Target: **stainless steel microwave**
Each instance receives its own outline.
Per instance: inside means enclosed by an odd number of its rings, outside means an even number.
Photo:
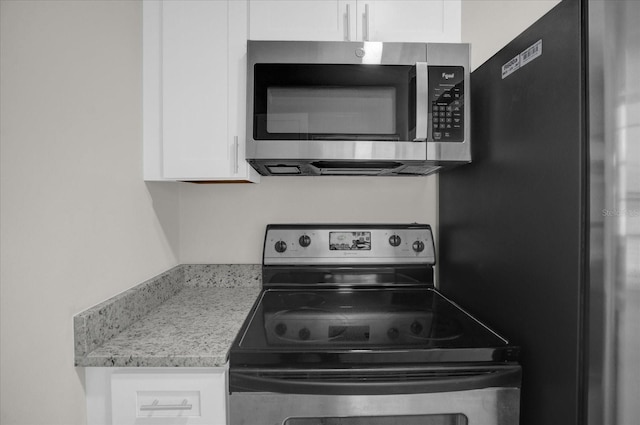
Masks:
[[[262,175],[394,175],[427,175],[452,166],[471,162],[469,126],[469,44],[419,43],[264,41],[248,41],[247,157],[253,167]]]

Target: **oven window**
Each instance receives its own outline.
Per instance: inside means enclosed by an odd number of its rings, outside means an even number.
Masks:
[[[254,99],[253,134],[255,140],[347,140],[388,141],[411,140],[415,137],[416,83],[415,66],[401,65],[256,64],[254,68]]]
[[[290,418],[284,421],[284,425],[391,425],[467,425],[468,421],[466,416],[462,414],[434,414],[430,415],[391,416],[332,417],[312,418]]]

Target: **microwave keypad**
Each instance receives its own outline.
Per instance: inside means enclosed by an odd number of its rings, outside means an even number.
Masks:
[[[460,142],[464,141],[464,68],[455,66],[430,66],[428,71],[430,98],[431,134],[432,141],[445,142]]]

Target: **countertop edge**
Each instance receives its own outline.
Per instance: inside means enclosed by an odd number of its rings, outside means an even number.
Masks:
[[[222,367],[226,364],[229,354],[221,356],[163,356],[159,357],[137,356],[94,356],[90,355],[83,357],[77,367],[121,367],[125,368],[136,367],[165,367],[169,368],[180,367]]]

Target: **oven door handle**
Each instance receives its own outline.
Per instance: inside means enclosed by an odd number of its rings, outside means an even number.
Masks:
[[[498,387],[511,388],[520,387],[521,377],[521,368],[517,364],[489,369],[483,369],[461,373],[451,372],[449,376],[443,376],[420,378],[415,371],[395,373],[383,373],[380,377],[372,374],[368,377],[355,375],[350,369],[341,374],[332,374],[328,377],[323,377],[321,371],[315,371],[304,378],[304,372],[287,370],[273,371],[230,371],[230,392],[269,392],[293,394],[368,395],[431,393],[462,391]]]

